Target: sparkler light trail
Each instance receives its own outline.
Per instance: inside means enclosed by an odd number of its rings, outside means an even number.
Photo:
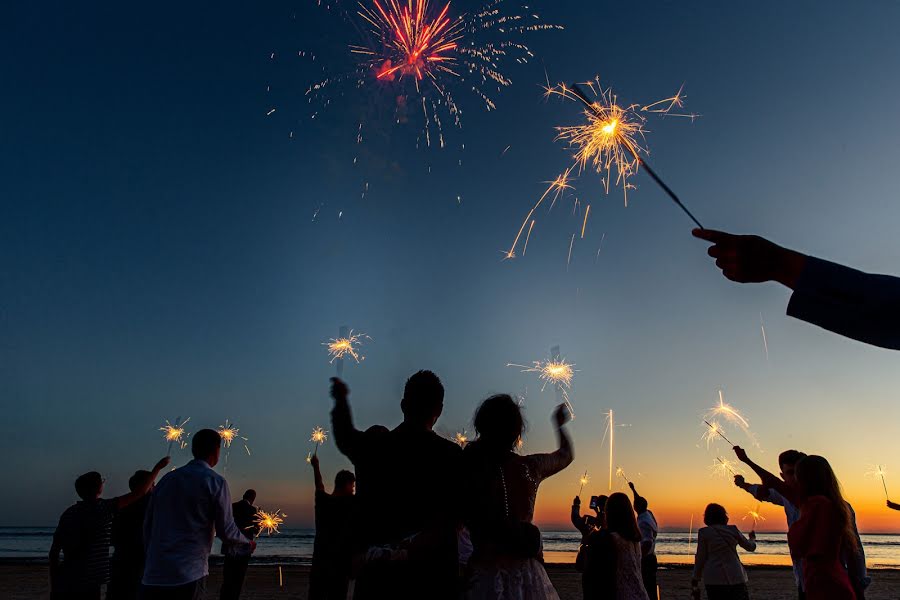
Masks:
[[[168,447],[167,454],[170,455],[173,443],[179,443],[180,448],[183,448],[185,443],[183,440],[185,433],[184,425],[191,419],[189,417],[183,421],[180,421],[180,415],[175,421],[174,425],[167,420],[165,425],[159,428],[160,431],[164,432],[164,438],[168,443]]]
[[[714,421],[711,423],[705,419],[703,423],[707,426],[708,430],[704,432],[703,439],[707,444],[707,450],[718,436],[730,445],[735,446],[724,434],[719,423]]]
[[[280,533],[279,528],[283,523],[286,516],[280,509],[270,512],[259,509],[254,516],[254,522],[259,529],[256,538],[264,532],[268,536]]]
[[[601,175],[606,194],[612,186],[622,187],[626,207],[628,190],[634,187],[629,181],[641,166],[674,202],[701,228],[703,227],[674,193],[658,176],[646,161],[647,148],[643,145],[646,139],[646,114],[654,114],[695,118],[695,114],[681,114],[670,112],[677,108],[682,108],[684,98],[681,91],[669,98],[645,106],[635,105],[620,105],[611,89],[604,89],[597,80],[584,83],[595,92],[597,100],[589,100],[577,84],[569,85],[545,86],[545,97],[557,96],[582,103],[584,107],[583,114],[588,123],[578,125],[557,127],[557,140],[563,140],[574,151],[573,162],[547,189],[530,210],[511,246],[505,253],[508,258],[515,257],[522,230],[551,192],[555,190],[554,203],[564,190],[573,187],[568,183],[572,172],[577,169],[577,176],[590,169]],[[558,184],[559,178],[565,182],[565,187]],[[582,228],[586,227],[587,213]]]
[[[351,330],[347,336],[340,336],[322,344],[327,347],[330,358],[329,363],[333,363],[337,360],[342,360],[348,356],[358,364],[366,358],[360,352],[359,346],[366,340],[371,340],[368,335],[361,333],[355,333]]]
[[[584,486],[588,483],[589,483],[590,480],[587,469],[584,473],[579,479],[580,487],[579,493],[579,497],[582,494]]]

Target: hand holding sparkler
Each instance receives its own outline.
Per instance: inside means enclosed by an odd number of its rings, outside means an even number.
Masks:
[[[745,450],[739,446],[734,445],[733,449],[738,460],[746,464],[750,464],[749,458]]]
[[[336,403],[346,403],[348,399],[350,391],[346,383],[341,379],[333,376],[330,380],[332,384],[330,394]]]
[[[691,232],[695,237],[713,243],[707,253],[716,260],[716,266],[720,268],[727,279],[740,283],[756,283],[770,281],[776,281],[791,289],[795,287],[806,261],[806,255],[781,247],[761,237],[753,235],[737,235],[715,230],[701,229]]]
[[[554,412],[553,417],[553,421],[558,429],[561,429],[571,418],[571,413],[567,405],[565,403],[558,405]]]

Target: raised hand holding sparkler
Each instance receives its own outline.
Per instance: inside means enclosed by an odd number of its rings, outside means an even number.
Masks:
[[[317,456],[318,447],[328,439],[328,432],[322,428],[317,426],[313,430],[311,436],[310,441],[315,443],[315,449],[313,453],[314,456]]]

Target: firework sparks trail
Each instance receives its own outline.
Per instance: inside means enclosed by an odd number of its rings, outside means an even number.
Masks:
[[[591,481],[587,470],[585,470],[584,474],[579,478],[580,488],[578,496],[580,496],[583,492],[584,486]]]
[[[674,109],[683,107],[682,89],[676,95],[645,106],[635,105],[620,105],[611,89],[600,87],[599,80],[584,83],[594,92],[598,99],[591,101],[577,84],[569,85],[545,86],[545,98],[557,95],[583,104],[586,124],[557,127],[557,140],[565,141],[574,152],[573,163],[560,177],[568,183],[572,171],[577,169],[577,176],[590,169],[601,175],[605,192],[609,193],[611,186],[622,188],[626,207],[628,190],[633,189],[630,179],[642,166],[650,176],[677,205],[701,228],[703,227],[676,195],[658,176],[648,163],[645,157],[649,152],[645,145],[647,131],[645,127],[646,117],[641,113],[686,117],[693,119],[699,115],[674,113]],[[557,194],[573,186],[569,185],[562,189],[552,183],[529,212],[510,249],[505,252],[510,258],[515,257],[521,231],[537,209],[541,206],[549,193],[555,189]]]
[[[721,426],[718,422],[714,421],[712,423],[707,420],[703,420],[703,422],[707,427],[707,431],[705,431],[702,439],[707,443],[707,450],[718,436],[733,447],[735,446],[725,435],[722,430]]]
[[[283,523],[286,516],[280,509],[270,512],[260,509],[254,514],[254,522],[258,530],[256,537],[258,537],[264,532],[269,536],[280,533],[279,528]]]
[[[871,470],[866,473],[866,477],[867,476],[875,477],[880,479],[883,485],[883,489],[885,494],[886,500],[889,500],[889,496],[888,491],[886,485],[886,471],[884,465],[874,465]]]
[[[372,339],[364,333],[354,333],[351,329],[346,336],[339,336],[321,344],[326,346],[330,358],[329,363],[333,364],[337,361],[344,361],[346,357],[350,357],[358,364],[366,358],[361,353],[360,345],[367,340]]]
[[[180,416],[175,420],[175,424],[173,424],[167,419],[165,425],[158,429],[164,433],[164,438],[168,443],[167,455],[171,455],[172,445],[177,442],[180,448],[184,448],[186,444],[183,438],[186,434],[184,427],[186,423],[190,420],[190,416],[182,422]]]

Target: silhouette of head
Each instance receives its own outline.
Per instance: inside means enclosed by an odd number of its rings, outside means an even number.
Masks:
[[[513,449],[522,435],[525,425],[521,410],[517,402],[509,394],[498,394],[485,399],[477,410],[474,419],[474,427],[478,435],[478,442],[487,448],[498,451],[507,451]]]
[[[134,492],[145,487],[152,478],[152,473],[145,470],[137,470],[131,477],[128,482],[128,484],[130,491]]]
[[[243,497],[248,503],[252,505],[255,501],[257,496],[257,492],[253,489],[249,489],[244,492]]]
[[[716,525],[727,525],[729,518],[726,509],[721,505],[714,503],[710,503],[706,508],[704,514],[704,523],[709,526]]]
[[[784,481],[790,485],[794,486],[797,482],[795,473],[797,464],[808,455],[799,451],[791,449],[783,452],[779,455],[778,461],[781,471],[781,476]]]
[[[638,514],[642,514],[648,510],[648,502],[646,498],[642,496],[637,496],[634,501],[634,509]]]
[[[827,460],[821,456],[811,455],[805,457],[796,464],[796,476],[798,485],[807,497],[818,496],[823,496],[831,501],[836,510],[840,527],[843,533],[843,541],[850,549],[855,549],[857,545],[856,533],[854,528],[849,506],[843,497],[841,486],[835,474]]]
[[[103,487],[103,480],[100,473],[91,471],[78,477],[75,482],[75,487],[77,495],[83,500],[88,501],[97,499],[101,495]]]
[[[341,470],[336,474],[334,482],[334,490],[333,495],[338,496],[350,496],[354,495],[356,478],[353,472],[346,470]]]
[[[442,411],[444,394],[444,389],[439,377],[429,370],[420,370],[407,380],[401,405],[401,409],[404,415],[404,422],[417,426],[423,426],[429,429],[433,428]]]
[[[608,496],[604,495],[599,495],[595,498],[597,498],[594,509],[598,517],[598,518],[602,518],[605,511],[605,508],[608,501]]]
[[[210,429],[204,429],[197,432],[192,438],[192,454],[195,459],[203,460],[211,467],[215,467],[219,460],[221,447],[221,437],[217,431]]]
[[[641,536],[630,499],[626,494],[618,492],[610,495],[607,501],[605,509],[605,517],[607,529],[612,533],[617,533],[628,541],[637,542],[641,542]]]

